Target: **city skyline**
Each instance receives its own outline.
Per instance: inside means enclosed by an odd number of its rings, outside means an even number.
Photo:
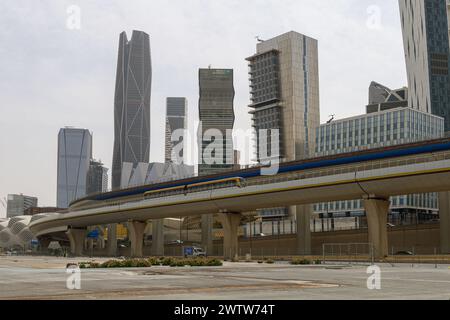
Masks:
[[[351,48],[339,49],[334,38],[335,28],[320,28],[318,24],[301,23],[301,17],[287,16],[282,25],[268,28],[257,23],[253,28],[247,28],[243,34],[240,28],[230,30],[226,35],[227,43],[211,42],[204,38],[196,49],[203,46],[207,50],[191,59],[184,55],[177,61],[171,53],[170,39],[179,39],[183,46],[191,42],[176,34],[176,29],[171,29],[166,43],[160,41],[167,34],[150,25],[145,26],[140,22],[135,25],[131,24],[132,16],[111,30],[100,42],[100,53],[96,53],[92,31],[106,21],[101,21],[94,27],[90,10],[83,10],[83,6],[93,7],[82,1],[80,5],[83,14],[81,30],[66,30],[64,23],[67,16],[64,5],[55,5],[54,12],[62,17],[50,21],[53,31],[64,36],[63,40],[52,39],[48,46],[61,45],[68,50],[63,57],[52,62],[50,55],[43,61],[40,55],[48,49],[39,47],[35,50],[38,61],[32,60],[33,71],[38,72],[40,68],[47,67],[49,76],[60,72],[68,78],[68,82],[58,77],[46,85],[54,84],[55,80],[59,80],[65,94],[64,99],[53,92],[49,98],[36,91],[44,77],[33,77],[25,82],[30,86],[30,104],[41,111],[35,117],[31,111],[27,125],[35,124],[43,128],[39,136],[45,135],[46,144],[37,149],[32,145],[33,137],[28,136],[19,147],[27,153],[38,153],[45,156],[33,166],[44,165],[40,173],[26,173],[18,179],[3,171],[6,177],[0,191],[2,195],[21,192],[38,196],[43,205],[53,205],[56,185],[51,181],[57,174],[49,169],[54,167],[54,137],[58,128],[67,125],[84,127],[93,131],[97,141],[95,153],[100,159],[110,159],[112,153],[112,120],[114,76],[110,79],[115,67],[117,35],[124,30],[139,29],[149,33],[151,38],[156,37],[151,48],[157,51],[154,63],[158,69],[154,77],[155,95],[152,99],[156,114],[165,107],[163,96],[187,96],[188,100],[197,101],[196,72],[192,70],[209,63],[214,67],[229,67],[235,70],[237,96],[235,104],[237,128],[249,128],[250,119],[246,114],[249,101],[247,71],[245,58],[253,53],[256,34],[266,39],[293,29],[319,39],[319,63],[321,91],[322,122],[341,107],[334,105],[334,96],[341,96],[339,92],[342,81],[353,88],[360,85],[361,65],[371,70],[373,61],[350,62],[354,68],[348,68],[348,61],[338,68],[332,62],[340,53],[350,55]],[[365,27],[368,19],[367,9],[372,3],[354,3],[354,10],[349,9],[349,2],[332,3],[329,14],[330,21],[341,18],[344,30],[349,30],[355,25],[365,26],[363,31],[344,37],[366,38],[357,47],[374,42],[365,52],[373,51],[370,55],[380,55],[376,61],[397,66],[398,70],[404,70],[403,52],[397,4],[379,4],[382,9],[382,31]],[[152,150],[151,161],[160,160],[164,157],[164,123],[158,118],[151,121],[160,125],[152,126]],[[375,66],[367,75],[367,79],[380,81],[391,87],[400,87],[406,85],[406,75],[404,71],[399,72],[396,80],[391,79],[392,68],[385,68],[391,72],[379,72]],[[339,117],[361,113],[364,108],[365,90],[354,89],[355,96],[343,102],[353,107],[339,113]],[[387,35],[398,42],[397,59],[389,59],[390,54],[376,50],[381,41],[372,41],[389,33],[393,30],[395,35]],[[333,74],[339,75],[347,65],[348,82],[340,79],[339,84],[334,84]],[[18,159],[2,159],[2,168],[20,165],[23,160]],[[63,110],[53,113],[50,121],[44,117],[45,113],[54,108],[53,104],[61,106],[64,101]],[[0,122],[5,130],[15,123],[15,111],[10,111],[9,122]],[[204,9],[216,15],[223,9],[223,5],[211,5]],[[16,150],[10,142],[2,139],[1,144],[2,150]],[[6,93],[7,103],[17,107],[23,105]],[[195,114],[196,104],[191,104],[189,110],[189,119],[199,119]],[[98,109],[98,114],[103,116],[87,120],[86,114]],[[60,69],[67,59],[71,61],[71,67],[64,72]],[[303,2],[316,15],[320,10],[316,6]],[[198,37],[211,35],[194,27]],[[83,88],[75,96],[71,92],[76,86]],[[42,28],[46,26],[41,20],[26,23],[35,23]],[[0,36],[8,41],[10,33],[4,31]],[[227,49],[231,44],[237,50],[230,55]],[[170,76],[162,75],[161,68],[168,68]],[[33,31],[27,31],[24,36],[33,39]],[[172,88],[171,82],[175,76],[180,78]],[[48,184],[48,191],[42,191],[42,183]],[[11,63],[21,66],[20,57]],[[128,9],[127,15],[137,14],[132,9]],[[83,63],[90,67],[75,69]],[[13,76],[9,89],[17,81]],[[5,7],[5,12],[15,15],[10,9]],[[82,43],[91,45],[89,50],[83,47]],[[183,21],[193,21],[191,17],[185,17]],[[344,21],[347,13],[353,18]],[[188,89],[184,89],[183,83],[188,83]],[[105,167],[112,168],[109,160]],[[233,19],[243,20],[245,15]],[[69,50],[75,50],[74,55],[69,54]],[[95,76],[86,82],[94,72]],[[6,83],[6,78],[2,77],[1,81]],[[0,51],[1,57],[7,53]],[[361,85],[366,88],[368,82]],[[37,11],[42,9],[32,6]],[[58,22],[62,23],[59,31]],[[165,10],[171,9],[170,4]],[[348,57],[344,60],[354,60]],[[26,158],[23,152],[21,158]]]

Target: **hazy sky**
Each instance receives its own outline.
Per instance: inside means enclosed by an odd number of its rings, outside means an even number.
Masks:
[[[55,206],[56,200],[57,133],[64,125],[86,128],[93,132],[94,156],[111,168],[113,141],[113,103],[117,54],[119,33],[126,30],[130,37],[133,29],[145,31],[150,35],[153,72],[151,107],[151,161],[164,161],[164,116],[166,96],[187,96],[189,105],[189,129],[194,132],[194,121],[198,119],[198,67],[234,68],[236,96],[235,100],[236,128],[247,129],[251,125],[248,113],[249,95],[246,58],[255,52],[256,36],[266,39],[293,30],[317,39],[319,43],[320,98],[322,122],[332,113],[340,118],[363,113],[366,105],[369,85],[372,79],[393,88],[406,86],[406,74],[397,0],[391,0],[236,0],[98,0],[72,1],[58,0],[1,0],[0,8],[0,199],[12,193],[21,193],[39,197],[39,205]],[[70,29],[74,12],[71,7],[80,8],[80,28]],[[0,204],[0,218],[7,212]]]

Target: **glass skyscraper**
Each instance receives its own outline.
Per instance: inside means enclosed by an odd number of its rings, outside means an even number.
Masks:
[[[199,69],[199,109],[200,125],[198,130],[199,144],[199,155],[198,174],[202,175],[222,172],[233,169],[233,143],[231,133],[234,123],[235,118],[234,111],[234,97],[235,93],[233,83],[233,69]],[[217,137],[211,138],[204,135],[210,130],[218,130],[222,136],[222,140]],[[218,148],[210,154],[205,151],[211,143],[215,143]],[[210,163],[217,157],[219,163]],[[214,152],[220,152],[216,155]]]
[[[71,202],[86,195],[86,180],[92,154],[92,136],[88,129],[67,128],[67,127],[60,129],[58,136],[58,151],[57,174],[57,208],[68,208]]]
[[[450,131],[450,87],[449,66],[450,62],[447,8],[446,0],[399,0],[404,45],[409,88],[408,101],[410,107],[445,118],[445,131]]]
[[[183,146],[183,150],[180,153],[180,158],[184,160],[186,143],[184,135],[180,142],[176,141],[177,142],[171,142],[172,133],[177,130],[187,130],[187,99],[183,97],[168,97],[166,100],[166,121],[165,162],[169,162],[176,158],[172,154],[173,147],[177,144],[182,142]]]
[[[112,177],[112,189],[120,188],[122,166],[124,162],[136,164],[142,162],[149,163],[150,137],[150,101],[152,76],[149,35],[141,31],[133,31],[131,40],[128,40],[125,32],[121,33],[120,38],[118,56],[114,105],[114,143]]]

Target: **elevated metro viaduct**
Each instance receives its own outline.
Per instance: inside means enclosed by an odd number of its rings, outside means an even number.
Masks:
[[[218,213],[224,229],[224,258],[233,258],[238,251],[237,230],[244,215],[256,209],[344,200],[363,199],[368,221],[369,241],[373,246],[376,258],[382,258],[388,255],[387,230],[387,219],[390,196],[430,192],[440,192],[441,221],[441,253],[450,253],[450,202],[449,198],[450,182],[450,138],[439,139],[311,159],[281,164],[277,174],[269,176],[262,175],[260,167],[214,175],[192,178],[92,195],[73,202],[68,213],[54,214],[31,223],[29,228],[37,236],[67,229],[73,253],[80,254],[87,226],[128,222],[131,244],[131,255],[141,257],[144,231],[148,220],[154,221],[153,245],[157,247],[154,252],[161,252],[164,244],[160,219],[174,217]],[[308,212],[299,212],[297,216],[299,247],[308,247],[309,221]],[[237,176],[243,185],[221,183]],[[143,195],[150,193],[150,198]]]

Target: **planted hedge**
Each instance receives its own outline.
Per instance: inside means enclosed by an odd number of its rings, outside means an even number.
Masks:
[[[163,258],[133,259],[129,259],[117,260],[118,259],[109,260],[103,263],[89,262],[81,262],[78,264],[80,268],[144,268],[154,266],[168,266],[173,267],[196,266],[222,266],[223,264],[221,260],[210,258],[175,258],[165,257]]]

